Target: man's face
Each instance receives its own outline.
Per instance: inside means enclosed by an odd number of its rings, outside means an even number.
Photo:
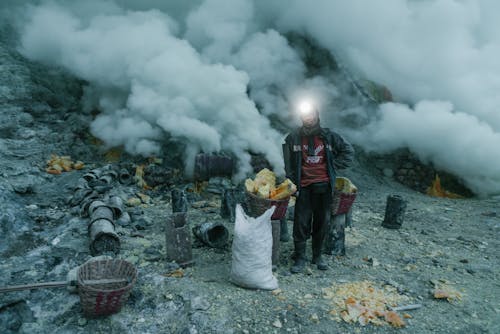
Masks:
[[[315,125],[318,121],[318,113],[316,112],[309,112],[309,113],[302,115],[301,116],[301,120],[304,127],[311,127]]]

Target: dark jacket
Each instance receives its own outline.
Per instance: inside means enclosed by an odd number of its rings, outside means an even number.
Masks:
[[[331,189],[334,189],[335,185],[336,171],[340,169],[345,169],[351,165],[354,155],[354,150],[351,144],[346,141],[343,137],[327,128],[321,128],[320,137],[323,141],[326,148],[327,167],[330,180]],[[299,128],[287,136],[283,145],[283,153],[285,166],[286,176],[297,185],[298,190],[300,190],[302,161],[302,136]]]

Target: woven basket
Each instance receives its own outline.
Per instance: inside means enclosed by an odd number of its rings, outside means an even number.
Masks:
[[[338,215],[347,213],[350,209],[357,196],[357,189],[351,181],[347,178],[341,177],[336,177],[336,184],[334,192],[333,190],[332,209],[332,215]]]
[[[125,304],[136,281],[137,277],[137,270],[132,264],[126,261],[117,259],[104,260],[88,262],[79,267],[77,276],[78,280],[78,287],[82,309],[86,317],[95,317],[108,315],[119,312],[123,304]],[[125,282],[115,283],[100,285],[96,284],[90,285],[84,283],[84,281],[91,280],[103,280],[106,279],[125,279]]]
[[[273,206],[277,206],[270,220],[279,220],[285,217],[287,210],[289,201],[289,197],[281,200],[273,200],[261,198],[251,193],[246,192],[246,200],[247,204],[248,214],[253,217],[257,217],[261,215],[266,211]]]

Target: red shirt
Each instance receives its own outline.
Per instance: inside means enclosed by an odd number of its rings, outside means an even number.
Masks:
[[[327,166],[325,146],[321,138],[317,136],[314,137],[314,155],[308,156],[308,137],[302,136],[302,158],[301,179],[300,183],[301,187],[305,187],[314,183],[329,182],[329,178]]]

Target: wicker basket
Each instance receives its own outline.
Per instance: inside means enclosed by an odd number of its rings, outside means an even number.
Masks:
[[[261,198],[251,193],[246,192],[246,200],[247,204],[248,214],[253,217],[257,217],[261,215],[266,211],[273,206],[277,206],[271,218],[273,220],[279,220],[285,217],[287,210],[289,201],[289,197],[281,200],[273,200]]]
[[[123,260],[113,259],[111,260],[103,260],[88,262],[79,267],[77,276],[78,280],[78,287],[82,309],[86,317],[95,317],[109,315],[120,311],[121,307],[127,300],[137,278],[137,270],[132,264]],[[96,284],[90,285],[83,283],[88,280],[104,280],[107,279],[125,279],[124,282],[101,285]]]
[[[341,177],[337,177],[335,189],[333,193],[332,206],[332,215],[338,215],[347,213],[350,209],[352,205],[356,198],[357,193],[357,189],[351,181],[347,178]]]

